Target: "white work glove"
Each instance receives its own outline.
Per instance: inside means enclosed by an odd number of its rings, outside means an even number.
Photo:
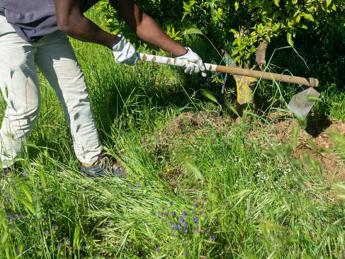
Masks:
[[[203,72],[206,70],[205,66],[202,60],[199,55],[194,52],[188,47],[186,48],[187,52],[187,53],[181,56],[175,58],[178,60],[181,60],[186,61],[185,68],[184,72],[188,74]],[[204,75],[206,73],[202,73],[204,77]]]
[[[129,65],[135,65],[136,63],[139,59],[139,55],[136,51],[135,47],[129,42],[126,40],[124,36],[120,35],[119,34],[120,40],[120,41],[112,47],[112,52],[116,63],[120,64],[121,63]]]

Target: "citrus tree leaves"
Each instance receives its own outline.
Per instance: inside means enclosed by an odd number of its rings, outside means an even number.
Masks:
[[[182,1],[174,0],[167,1],[159,0],[137,0],[136,3],[146,12],[154,17],[163,27],[169,36],[177,40],[182,41],[191,34],[185,32],[191,28],[199,30],[196,35],[206,36],[218,47],[227,51],[237,63],[250,59],[255,54],[258,43],[264,40],[269,41],[273,38],[281,36],[286,37],[287,44],[294,46],[295,38],[299,30],[317,29],[320,23],[332,15],[337,9],[337,5],[343,4],[342,0],[241,0],[186,0]],[[114,27],[118,26],[114,19],[109,19],[110,26]],[[101,2],[107,2],[107,0],[102,0]],[[109,5],[101,4],[104,7]]]

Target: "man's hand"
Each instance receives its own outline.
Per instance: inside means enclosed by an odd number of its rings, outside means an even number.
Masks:
[[[203,72],[206,70],[205,66],[202,60],[199,55],[194,52],[189,48],[186,48],[187,52],[187,53],[181,56],[176,57],[176,59],[186,61],[185,69],[184,72],[188,74]]]
[[[120,35],[119,34],[120,40],[120,41],[112,47],[113,55],[116,63],[121,63],[129,65],[135,65],[139,58],[139,56],[134,47],[131,43],[126,40],[124,36]]]

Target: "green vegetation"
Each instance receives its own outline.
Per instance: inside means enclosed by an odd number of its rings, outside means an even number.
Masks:
[[[230,53],[232,57],[237,61],[246,61],[255,53],[257,44],[264,40],[271,41],[272,39],[281,38],[293,47],[295,38],[301,38],[312,31],[321,31],[320,27],[326,26],[330,29],[343,26],[344,22],[344,5],[341,0],[305,0],[301,1],[295,0],[246,0],[242,1],[234,0],[190,0],[182,1],[138,0],[137,2],[143,9],[146,12],[154,17],[165,27],[168,34],[175,39],[180,40],[191,34],[201,34],[212,40],[219,49],[223,49]],[[125,30],[122,22],[117,20],[112,9],[106,0],[103,0],[99,8],[107,12],[107,25],[114,30]]]
[[[297,157],[299,127],[294,127],[283,143],[272,136],[272,130],[281,128],[280,121],[293,121],[286,111],[274,116],[273,110],[284,108],[284,101],[296,88],[261,82],[256,90],[261,110],[247,110],[242,118],[235,119],[226,113],[222,117],[218,106],[203,96],[200,89],[207,87],[215,92],[211,85],[204,87],[197,77],[188,78],[179,70],[168,67],[142,63],[133,68],[114,64],[110,52],[102,47],[73,41],[74,46],[87,80],[96,121],[108,153],[120,159],[130,173],[127,180],[107,178],[93,180],[81,176],[78,171],[78,163],[73,153],[70,136],[58,101],[46,81],[42,81],[42,111],[37,125],[28,143],[22,164],[29,177],[14,176],[0,180],[0,258],[80,258],[142,258],[183,258],[254,258],[258,257],[293,258],[345,257],[345,218],[344,189],[337,178],[325,177],[331,174],[309,155],[302,153],[303,162]],[[316,121],[324,116],[344,120],[344,97],[333,83],[325,92],[311,117]],[[338,145],[335,151],[345,158],[344,139],[341,135],[333,135]],[[289,48],[289,55],[294,56],[293,51]]]

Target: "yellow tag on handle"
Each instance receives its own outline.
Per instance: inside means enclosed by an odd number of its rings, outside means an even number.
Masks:
[[[253,101],[253,92],[251,88],[251,86],[258,80],[255,78],[244,76],[234,76],[236,84],[237,92],[237,102],[241,105],[248,103],[252,103]]]

